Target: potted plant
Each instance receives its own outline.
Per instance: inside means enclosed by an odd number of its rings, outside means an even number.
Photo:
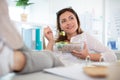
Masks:
[[[33,4],[34,3],[29,3],[29,0],[17,0],[16,2],[16,6],[20,6],[24,8],[22,9],[26,9],[26,7]]]
[[[34,3],[30,3],[29,0],[16,0],[16,6],[19,6],[23,8],[23,13],[21,15],[21,20],[23,21],[27,21],[27,14],[25,12],[26,7],[32,5]]]

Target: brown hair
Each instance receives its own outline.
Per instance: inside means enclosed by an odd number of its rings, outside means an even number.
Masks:
[[[63,41],[67,40],[67,35],[64,35],[64,36],[59,33],[62,31],[60,27],[60,15],[67,11],[72,12],[70,13],[74,13],[72,14],[76,17],[78,25],[77,34],[79,34],[83,33],[83,32],[80,27],[80,23],[77,13],[71,8],[65,8],[57,12],[57,25],[58,37],[56,41],[56,42]]]

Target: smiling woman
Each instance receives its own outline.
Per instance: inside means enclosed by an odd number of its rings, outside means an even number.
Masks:
[[[52,32],[52,30],[48,27],[44,29],[44,33],[49,42],[47,47],[46,48],[50,50],[54,50],[54,48],[55,42],[63,42],[76,43],[81,43],[81,40],[84,44],[83,49],[81,50],[74,50],[70,51],[71,54],[76,57],[82,60],[85,60],[87,56],[90,56],[90,59],[93,61],[99,61],[102,56],[104,58],[102,59],[106,62],[115,62],[117,60],[116,56],[112,50],[111,50],[103,44],[98,40],[94,38],[94,37],[87,33],[82,31],[79,19],[77,13],[71,8],[64,8],[60,10],[57,14],[57,27],[58,33],[62,31],[66,32],[65,33],[65,35],[58,34],[58,38],[54,41],[53,35],[52,33],[48,33],[48,32]],[[65,47],[64,49],[66,49]],[[68,41],[69,40],[71,41]]]

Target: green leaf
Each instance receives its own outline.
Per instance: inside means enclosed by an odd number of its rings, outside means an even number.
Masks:
[[[21,6],[25,8],[27,8],[25,7],[33,4],[35,3],[29,3],[29,0],[17,0],[16,2],[16,6]]]

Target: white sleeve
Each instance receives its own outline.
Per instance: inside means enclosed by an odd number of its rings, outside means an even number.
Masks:
[[[102,53],[101,54],[105,62],[113,62],[117,60],[117,58],[114,52],[104,45],[98,40],[96,39],[92,36],[88,34],[86,34],[86,39],[87,37],[86,41],[87,39],[87,44],[89,49],[98,53]]]
[[[0,36],[3,41],[10,47],[14,49],[17,49],[22,47],[23,46],[23,42],[20,35],[17,30],[13,25],[9,17],[8,12],[8,7],[6,2],[4,1],[6,0],[0,0]]]
[[[14,60],[13,61],[14,54],[13,50],[6,45],[5,45],[3,41],[0,40],[0,77],[7,74],[12,71],[11,68],[13,66]]]

